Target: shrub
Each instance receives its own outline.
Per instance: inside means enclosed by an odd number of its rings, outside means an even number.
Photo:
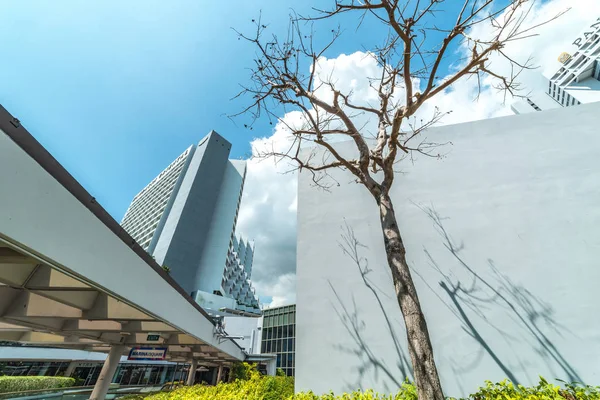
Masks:
[[[538,385],[534,387],[525,387],[521,385],[515,385],[507,379],[498,383],[493,383],[487,380],[485,386],[480,388],[478,392],[469,396],[468,400],[490,400],[495,399],[518,400],[596,400],[600,399],[600,387],[585,386],[577,384],[565,384],[565,388],[549,383],[542,376]]]
[[[0,376],[0,393],[17,392],[33,390],[51,389],[67,387],[73,386],[75,382],[75,378],[59,377],[37,376]]]
[[[378,394],[372,390],[362,391],[358,390],[351,393],[344,393],[341,395],[336,395],[332,393],[319,396],[311,392],[294,394],[296,395],[290,397],[289,400],[417,400],[417,394],[415,386],[409,382],[406,381],[395,395],[390,395]]]
[[[146,396],[142,395],[127,396],[127,400],[243,400],[417,400],[416,388],[410,382],[406,381],[395,395],[387,395],[379,394],[371,390],[364,391],[356,391],[339,395],[331,393],[319,396],[311,392],[294,394],[293,378],[287,377],[279,377],[261,376],[254,367],[247,365],[239,369],[246,372],[250,377],[246,380],[238,379],[232,383],[221,383],[216,386],[208,386],[200,385],[180,388],[171,392],[162,392]],[[576,384],[564,384],[564,388],[549,383],[541,377],[540,382],[536,387],[526,387],[519,385],[515,385],[506,380],[498,383],[489,382],[477,392],[462,400],[600,400],[600,387],[584,386]]]
[[[244,362],[237,362],[232,365],[231,371],[231,381],[240,380],[250,380],[253,374],[259,374],[257,370],[255,365]]]
[[[232,376],[236,381],[229,383],[222,382],[215,386],[199,385],[184,387],[168,392],[160,392],[146,396],[142,395],[133,395],[120,399],[127,400],[165,400],[169,399],[192,400],[277,400],[288,399],[292,397],[294,393],[294,387],[293,378],[282,376],[263,376],[257,371],[256,366],[246,363],[237,363],[232,369]]]

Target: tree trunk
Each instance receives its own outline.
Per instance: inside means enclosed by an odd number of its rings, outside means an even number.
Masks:
[[[391,270],[398,303],[402,312],[406,328],[408,343],[408,348],[414,371],[414,376],[419,400],[445,400],[434,359],[434,355],[425,318],[421,308],[416,290],[405,256],[406,251],[402,240],[391,200],[388,194],[381,194],[378,200],[380,211],[380,217],[388,263]]]

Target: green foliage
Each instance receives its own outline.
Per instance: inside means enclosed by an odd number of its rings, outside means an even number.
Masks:
[[[58,388],[69,387],[74,385],[75,381],[73,378],[61,377],[33,376],[0,376],[0,393],[17,392],[33,390],[51,389]]]
[[[351,393],[345,393],[338,395],[331,393],[319,396],[311,392],[303,393],[299,393],[289,398],[289,400],[417,400],[417,394],[415,386],[406,380],[402,385],[399,391],[394,395],[385,395],[376,393],[372,390],[362,391],[355,391]]]
[[[257,371],[255,366],[247,363],[240,363],[234,367],[232,372],[237,376],[234,382],[228,383],[221,382],[216,386],[198,385],[179,388],[170,392],[163,392],[157,393],[144,397],[142,395],[128,396],[125,400],[165,400],[169,399],[186,400],[279,400],[292,398],[294,390],[293,378],[277,376],[263,376]]]
[[[565,384],[564,388],[547,382],[543,377],[540,377],[540,381],[538,385],[534,387],[525,387],[521,385],[515,385],[508,380],[504,380],[498,383],[493,383],[487,380],[485,386],[480,388],[478,392],[469,396],[468,400],[493,400],[497,399],[508,400],[596,400],[600,399],[600,387],[584,386],[577,384]]]
[[[276,376],[286,376],[286,374],[284,370],[280,368],[277,368],[276,371]]]
[[[166,265],[162,265],[162,267],[163,271],[164,271],[168,274],[170,274],[171,270],[171,268],[170,267]]]
[[[255,365],[244,362],[238,362],[233,365],[230,373],[232,381],[239,380],[249,380],[254,376],[259,378],[260,374],[257,370]]]
[[[319,396],[311,392],[294,394],[293,378],[281,376],[272,377],[260,375],[254,366],[246,363],[241,363],[235,367],[239,376],[245,376],[244,380],[239,378],[232,383],[221,383],[216,386],[197,385],[190,387],[183,387],[170,392],[162,392],[149,395],[138,395],[128,396],[123,400],[257,400],[417,400],[417,393],[414,385],[406,381],[395,395],[382,395],[371,390],[348,393],[337,395],[331,393]],[[525,387],[521,385],[515,385],[507,380],[497,383],[486,381],[486,385],[464,400],[600,400],[600,387],[585,386],[577,384],[568,384],[563,382],[563,387],[548,383],[544,378],[540,378],[540,383],[534,387]]]

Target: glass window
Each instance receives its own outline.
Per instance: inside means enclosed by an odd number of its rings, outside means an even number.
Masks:
[[[287,352],[288,350],[288,340],[284,339],[282,341],[282,352]]]
[[[282,338],[283,336],[282,337],[283,331],[283,327],[279,326],[278,328],[277,326],[277,338]]]
[[[294,311],[290,316],[290,324],[295,324],[296,320],[296,314]]]
[[[287,356],[287,362],[288,366],[292,367],[294,364],[294,353],[288,353]]]
[[[272,348],[271,343],[272,345],[272,341],[267,341],[266,348],[266,353],[271,353]]]
[[[292,338],[288,338],[287,341],[287,345],[288,351],[294,351],[293,347],[294,345],[294,339]]]
[[[289,328],[289,336],[291,337],[295,337],[295,325],[290,325]]]
[[[266,353],[266,341],[263,341],[261,345],[261,353]]]
[[[291,340],[290,338],[292,346],[290,351],[295,351],[295,338],[291,338]]]
[[[144,377],[144,373],[147,369],[143,366],[136,367],[138,366],[136,366],[131,374],[131,379],[129,382],[130,385],[139,385],[142,380]]]
[[[282,358],[281,354],[277,354],[277,361],[276,363],[277,367],[281,367],[281,356]]]
[[[147,374],[148,378],[146,382],[146,383],[150,384],[154,384],[157,380],[159,377],[159,366],[154,365],[148,368]]]
[[[113,383],[120,383],[122,378],[124,374],[124,369],[125,367],[121,365],[119,365],[117,369],[117,370],[113,376],[112,384]]]
[[[285,325],[289,324],[289,314],[285,314],[284,313],[283,318],[282,324]]]
[[[62,369],[64,363],[58,362],[49,362],[48,365],[46,372],[45,370],[45,375],[48,376],[54,376],[61,375],[63,374],[66,367],[63,368]]]
[[[283,338],[286,338],[290,336],[289,333],[289,327],[290,326],[286,325],[282,327],[282,332]]]
[[[275,342],[276,346],[275,348],[275,352],[280,353],[281,351],[281,340],[276,340]]]

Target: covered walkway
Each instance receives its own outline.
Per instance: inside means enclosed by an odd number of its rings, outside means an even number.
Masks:
[[[135,347],[167,348],[166,359],[178,362],[188,362],[205,366],[223,366],[245,358],[243,351],[235,342],[220,335],[210,317],[175,282],[119,225],[97,202],[5,109],[0,106],[0,340],[104,352],[110,353],[105,364],[107,374],[122,356]],[[96,394],[91,398],[104,398],[105,390]]]

